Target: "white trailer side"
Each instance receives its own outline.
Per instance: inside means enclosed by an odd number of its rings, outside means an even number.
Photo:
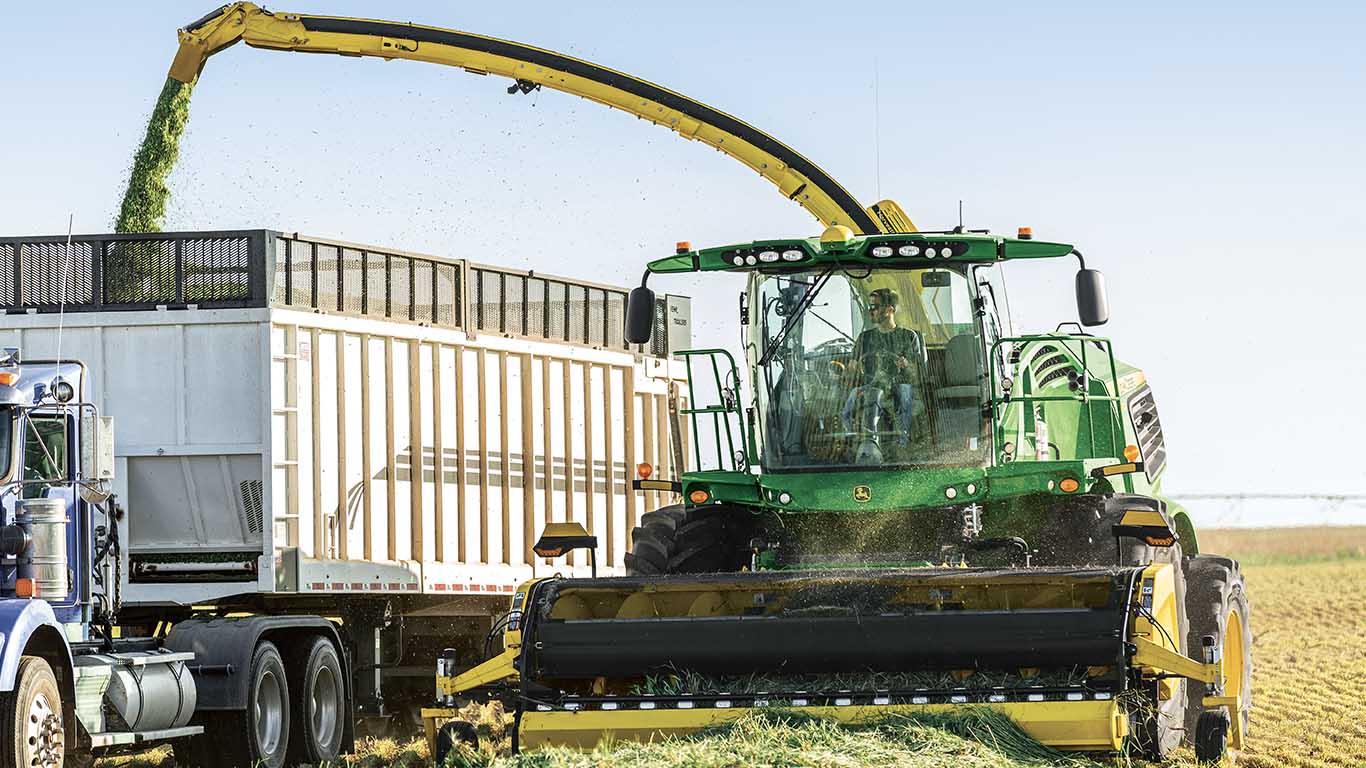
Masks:
[[[0,287],[0,345],[20,347],[27,358],[76,358],[89,366],[89,399],[116,422],[117,490],[124,508],[121,597],[127,615],[155,616],[159,606],[236,605],[279,613],[316,612],[484,618],[452,633],[482,634],[517,583],[539,573],[589,573],[586,554],[551,563],[533,556],[531,546],[545,522],[576,520],[597,536],[599,573],[620,573],[636,519],[668,498],[629,490],[638,461],[673,475],[670,398],[685,408],[687,382],[668,345],[686,345],[689,309],[683,296],[659,300],[655,348],[630,348],[621,337],[626,292],[620,288],[386,249],[261,231],[76,237],[71,248],[55,237],[0,240],[0,274],[18,275]],[[384,666],[366,639],[352,638],[362,659]],[[431,667],[409,647],[403,662]],[[375,644],[389,625],[374,628]]]

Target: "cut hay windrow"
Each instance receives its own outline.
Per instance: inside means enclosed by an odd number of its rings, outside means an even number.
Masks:
[[[194,86],[168,77],[148,121],[146,133],[134,156],[133,165],[115,224],[115,231],[119,233],[160,232],[170,192],[166,182],[179,157],[179,144],[189,116],[189,103]]]
[[[601,746],[588,752],[554,747],[512,758],[461,747],[452,753],[445,768],[603,768],[652,767],[727,768],[734,766],[820,766],[936,768],[943,765],[967,768],[1085,768],[1096,764],[1060,753],[1034,741],[1005,715],[989,710],[971,710],[960,713],[892,715],[869,725],[849,726],[790,712],[755,712],[721,728],[686,737],[670,737],[650,743],[626,742]]]

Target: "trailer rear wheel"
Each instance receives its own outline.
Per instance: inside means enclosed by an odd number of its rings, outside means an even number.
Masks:
[[[248,681],[246,711],[215,714],[205,721],[205,734],[196,738],[190,751],[190,762],[204,767],[221,766],[228,768],[280,768],[285,764],[290,733],[289,689],[284,666],[276,645],[264,640],[257,647],[252,659]]]
[[[65,754],[65,734],[63,723],[61,695],[55,676],[48,662],[38,656],[22,656],[18,667],[15,691],[0,696],[0,738],[3,744],[5,765],[61,768]]]
[[[310,642],[305,641],[293,665],[298,686],[293,699],[294,729],[294,753],[298,761],[309,764],[334,763],[341,755],[347,712],[346,690],[340,659],[332,643],[322,637],[313,637]]]

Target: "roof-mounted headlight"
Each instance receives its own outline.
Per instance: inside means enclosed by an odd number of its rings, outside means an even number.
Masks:
[[[894,250],[889,246],[876,246],[871,249],[871,255],[875,258],[889,258],[894,254]]]
[[[905,257],[911,257],[918,256],[921,250],[919,246],[909,244],[907,245],[903,245],[898,248],[898,255]]]
[[[805,252],[799,249],[790,249],[782,252],[781,256],[782,260],[794,262],[803,260],[806,256]]]
[[[73,385],[63,379],[59,378],[54,380],[51,386],[51,393],[55,400],[60,403],[67,403],[74,399],[75,393]]]
[[[765,263],[772,263],[780,260],[780,255],[778,251],[774,250],[766,250],[759,253],[758,256],[759,260]]]

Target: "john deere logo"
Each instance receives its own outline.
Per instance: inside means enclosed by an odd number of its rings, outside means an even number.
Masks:
[[[865,485],[858,485],[853,490],[853,499],[858,502],[865,503],[871,500],[872,495],[870,486]]]

